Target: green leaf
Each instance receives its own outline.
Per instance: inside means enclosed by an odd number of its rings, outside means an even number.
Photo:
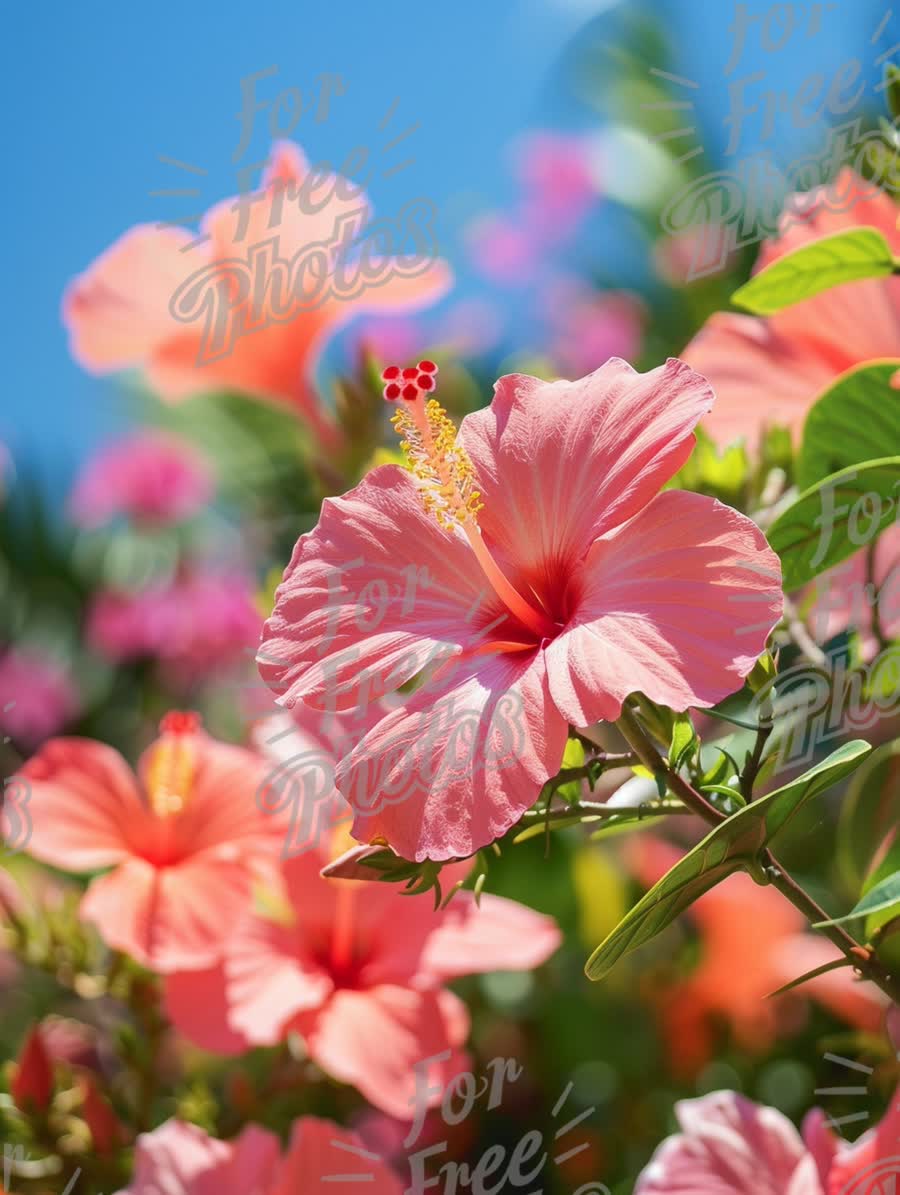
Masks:
[[[884,236],[874,228],[857,228],[821,238],[781,257],[736,291],[732,297],[732,303],[758,315],[768,315],[841,284],[865,278],[887,277],[893,273],[895,264],[891,250]]]
[[[888,112],[896,120],[900,115],[900,69],[893,62],[888,62],[885,67],[884,78],[885,101]]]
[[[697,746],[697,737],[689,714],[685,712],[677,715],[674,724],[668,758],[673,769],[677,771],[695,751]]]
[[[887,877],[865,894],[850,913],[842,917],[818,923],[815,928],[837,925],[893,909],[900,913],[900,870]]]
[[[785,591],[798,589],[826,570],[836,565],[870,542],[896,518],[896,496],[900,483],[900,455],[871,461],[844,469],[827,477],[801,494],[796,501],[777,518],[769,530],[768,541],[781,558]]]
[[[756,875],[760,853],[808,801],[852,773],[872,749],[867,743],[858,740],[844,745],[801,777],[745,807],[716,827],[706,838],[683,857],[634,907],[591,956],[584,969],[591,980],[599,980],[608,974],[621,957],[651,940],[700,897],[731,874],[742,869]]]
[[[788,982],[769,994],[769,999],[779,996],[793,990],[811,980],[820,976],[848,966],[852,966],[852,961],[846,957],[840,957],[817,967]]]
[[[807,415],[797,466],[797,480],[801,490],[811,487],[824,478],[845,468],[880,458],[886,445],[900,444],[900,391],[891,385],[891,380],[900,370],[900,359],[872,362],[843,374],[822,394]]]
[[[875,851],[893,829],[900,824],[900,737],[874,751],[854,775],[842,804],[837,835],[840,874],[848,889],[855,893],[863,890]],[[875,876],[875,882],[882,878],[881,874]]]

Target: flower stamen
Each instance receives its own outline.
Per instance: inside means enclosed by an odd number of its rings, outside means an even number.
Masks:
[[[202,724],[197,714],[174,711],[166,715],[160,723],[160,737],[150,749],[146,778],[146,789],[150,808],[157,817],[166,818],[181,813],[189,802],[197,768],[196,734]]]
[[[460,529],[465,534],[484,573],[494,591],[510,612],[542,639],[557,630],[545,612],[534,608],[510,582],[491,555],[482,537],[477,517],[483,506],[480,493],[475,487],[475,472],[470,458],[458,440],[455,426],[435,397],[423,402],[424,396],[435,389],[438,366],[426,359],[414,367],[403,369],[396,365],[387,367],[383,373],[385,399],[402,403],[391,419],[402,438],[401,445],[411,470],[420,483],[420,492],[425,508],[444,530]]]

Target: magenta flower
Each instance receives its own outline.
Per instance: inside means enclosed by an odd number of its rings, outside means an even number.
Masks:
[[[24,748],[32,748],[54,733],[75,716],[78,708],[77,689],[67,670],[59,663],[44,653],[32,647],[10,647],[0,658],[0,738],[7,735]]]
[[[625,697],[637,690],[675,710],[712,705],[742,684],[781,613],[780,562],[748,518],[702,495],[660,490],[691,454],[694,424],[711,408],[714,396],[705,380],[678,360],[643,375],[617,359],[578,382],[547,382],[516,374],[499,379],[491,407],[465,417],[458,436],[435,400],[403,399],[396,417],[415,471],[379,466],[346,496],[325,501],[318,526],[298,541],[264,633],[259,668],[283,704],[364,710],[417,676],[428,682],[362,724],[358,744],[338,765],[335,782],[355,810],[354,836],[366,842],[380,835],[404,858],[420,860],[467,856],[506,832],[534,802],[543,783],[559,770],[569,726],[618,719]],[[417,385],[401,378],[404,395]]]
[[[822,1111],[816,1109],[806,1117],[802,1136],[778,1110],[755,1104],[737,1093],[722,1091],[694,1100],[683,1101],[675,1106],[681,1132],[662,1143],[637,1182],[634,1195],[880,1195],[893,1190],[900,1168],[900,1101],[896,1094],[881,1124],[851,1145],[834,1136]]]
[[[213,482],[208,465],[194,449],[174,436],[159,432],[143,430],[106,446],[91,459],[78,478],[69,503],[72,519],[83,526],[96,527],[119,515],[146,522],[162,524],[188,519],[212,498]]]
[[[173,580],[134,592],[106,590],[97,595],[89,612],[87,638],[94,648],[115,661],[154,656],[172,673],[175,680],[191,680],[208,675],[239,660],[258,641],[262,618],[255,604],[251,580],[243,574],[195,567]]]

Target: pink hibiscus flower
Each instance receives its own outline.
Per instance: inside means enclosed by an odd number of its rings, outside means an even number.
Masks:
[[[807,1116],[801,1136],[788,1119],[775,1109],[758,1105],[734,1092],[722,1091],[694,1100],[682,1101],[675,1106],[681,1132],[663,1142],[638,1180],[634,1195],[881,1195],[893,1190],[900,1174],[900,1098],[896,1096],[880,1125],[851,1145],[836,1137],[828,1126],[825,1114],[816,1109]]]
[[[684,352],[684,360],[709,378],[718,395],[718,403],[704,425],[722,444],[744,436],[755,443],[766,425],[781,424],[798,431],[810,406],[843,371],[874,359],[900,356],[900,278],[850,282],[800,302],[766,319],[734,313],[714,314]],[[764,244],[756,266],[759,270],[791,251],[827,235],[860,227],[873,227],[884,235],[894,253],[900,252],[897,210],[891,197],[844,169],[830,186],[791,198],[783,215],[779,238]]]
[[[76,687],[67,670],[56,660],[33,646],[9,647],[0,657],[0,738],[7,734],[24,748],[30,749],[57,731],[76,714],[79,705]]]
[[[776,1001],[767,999],[773,992],[804,973],[839,958],[841,953],[824,939],[803,932],[806,924],[802,915],[774,888],[760,888],[748,875],[735,874],[693,903],[688,914],[700,932],[701,959],[691,973],[660,991],[660,1012],[672,1064],[679,1074],[694,1075],[714,1056],[716,1024],[727,1023],[741,1049],[759,1052],[769,1049],[780,1033],[792,1027],[791,1011],[800,1012],[797,1004],[805,995],[818,1001],[839,1018],[863,1030],[876,1034],[882,1026],[887,1000],[874,985],[858,982],[850,969],[833,971],[808,982],[794,993]],[[631,838],[624,855],[630,868],[646,887],[652,886],[676,864],[684,852],[654,836],[642,835]]]
[[[142,430],[106,446],[90,460],[78,478],[70,500],[70,513],[76,522],[87,527],[96,527],[121,514],[137,520],[161,524],[188,519],[210,500],[213,490],[212,477],[207,463],[190,445],[169,434]]]
[[[266,762],[249,751],[213,740],[201,730],[196,715],[172,713],[163,718],[160,736],[140,758],[137,778],[114,748],[86,739],[53,739],[20,770],[32,789],[29,805],[33,828],[26,850],[36,858],[69,872],[113,868],[91,883],[81,903],[81,918],[94,923],[108,946],[125,951],[142,964],[160,972],[210,965],[219,956],[236,920],[249,903],[254,878],[265,873],[277,849],[277,826],[258,811],[255,797],[268,769]]]
[[[82,366],[98,374],[139,366],[162,398],[175,401],[195,393],[230,388],[291,405],[327,444],[335,441],[334,423],[320,404],[311,385],[311,375],[326,341],[350,318],[361,313],[414,309],[439,299],[450,286],[450,273],[444,261],[408,258],[410,229],[403,229],[397,257],[367,258],[357,272],[357,286],[343,266],[350,240],[364,236],[372,215],[363,190],[340,176],[311,169],[299,147],[284,141],[274,146],[259,194],[221,202],[203,216],[201,239],[185,229],[140,225],[126,233],[68,287],[62,311],[70,332],[72,352]],[[413,239],[421,255],[422,228]],[[316,284],[316,295],[306,295],[309,284]]]
[[[431,1082],[446,1081],[460,1070],[459,1051],[468,1033],[468,1015],[463,1003],[442,985],[450,978],[487,971],[532,968],[544,961],[557,947],[561,938],[553,920],[505,899],[485,895],[478,907],[471,893],[458,892],[445,910],[435,911],[428,897],[407,897],[392,884],[327,878],[320,874],[326,851],[312,849],[284,863],[284,878],[293,920],[289,927],[248,912],[232,930],[221,959],[213,968],[168,976],[165,1002],[172,1022],[190,1041],[219,1054],[232,1054],[278,1042],[293,1030],[304,1036],[311,1058],[334,1078],[354,1086],[374,1105],[393,1116],[409,1119],[420,1078],[416,1065],[430,1059]]]
[[[172,1119],[149,1133],[141,1134],[136,1142],[133,1180],[119,1195],[211,1195],[294,1195],[316,1189],[332,1175],[358,1173],[370,1195],[401,1195],[402,1184],[386,1165],[366,1154],[357,1135],[328,1121],[305,1116],[294,1122],[287,1152],[282,1157],[278,1137],[257,1125],[248,1125],[232,1142],[213,1138],[193,1124]]]
[[[402,399],[397,417],[416,474],[394,465],[377,467],[345,497],[325,500],[318,526],[299,540],[266,625],[259,660],[262,675],[289,708],[301,702],[321,708],[365,707],[418,676],[428,680],[370,726],[337,768],[336,785],[355,810],[354,836],[366,843],[380,836],[407,860],[464,858],[506,832],[534,802],[544,782],[559,771],[569,728],[618,718],[625,698],[637,689],[674,710],[709,706],[741,686],[781,613],[780,565],[755,523],[700,494],[660,490],[690,455],[695,423],[710,409],[714,396],[704,379],[676,359],[642,376],[615,358],[580,382],[550,382],[515,374],[499,379],[491,407],[465,417],[458,435],[435,400]]]

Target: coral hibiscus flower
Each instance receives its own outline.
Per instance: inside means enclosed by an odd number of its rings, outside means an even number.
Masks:
[[[510,901],[485,895],[478,906],[470,892],[457,893],[446,910],[435,911],[427,898],[406,896],[391,884],[322,877],[323,850],[311,850],[285,863],[284,876],[293,921],[287,926],[249,912],[233,931],[220,962],[212,968],[167,977],[166,1005],[173,1024],[199,1046],[221,1054],[239,1053],[255,1045],[272,1045],[294,1030],[304,1036],[311,1058],[333,1077],[357,1087],[370,1102],[392,1116],[409,1119],[420,1082],[417,1065],[431,1059],[430,1074],[446,1080],[459,1070],[458,1053],[468,1032],[468,1015],[462,1002],[443,986],[448,979],[487,971],[529,969],[542,963],[557,947],[561,938],[553,920]]]
[[[50,740],[20,771],[31,787],[29,806],[33,829],[26,850],[36,858],[67,871],[113,870],[92,881],[81,903],[80,916],[95,924],[105,942],[158,972],[210,965],[219,955],[235,921],[250,902],[254,877],[267,874],[277,849],[280,826],[257,809],[256,798],[270,765],[247,750],[213,740],[200,730],[196,715],[171,713],[162,720],[160,737],[143,753],[136,777],[116,750],[95,741],[74,738]]]
[[[351,317],[366,312],[382,313],[415,309],[442,297],[451,283],[445,262],[421,256],[428,229],[416,227],[414,212],[394,237],[395,256],[365,257],[366,276],[355,286],[342,273],[350,239],[365,241],[371,213],[364,191],[340,176],[311,168],[300,149],[287,141],[275,144],[259,194],[220,202],[203,216],[200,239],[186,229],[141,224],[123,235],[68,287],[62,308],[75,358],[89,371],[101,374],[138,366],[161,397],[173,401],[196,393],[230,388],[288,404],[329,444],[335,437],[334,425],[311,389],[311,375],[325,342]],[[378,226],[379,245],[384,243],[385,228]],[[307,289],[316,285],[323,293],[314,297]],[[410,233],[416,257],[408,256]]]
[[[900,1099],[896,1096],[880,1125],[851,1145],[833,1135],[821,1110],[815,1110],[806,1117],[802,1137],[787,1118],[774,1108],[761,1106],[733,1092],[722,1091],[694,1100],[682,1101],[675,1106],[681,1132],[663,1142],[637,1182],[634,1195],[673,1195],[677,1192],[693,1195],[880,1195],[894,1190],[900,1167],[897,1151],[900,1140]]]
[[[722,444],[744,436],[755,443],[766,425],[786,425],[798,432],[811,405],[841,373],[873,359],[900,357],[900,278],[850,282],[803,301],[765,319],[737,313],[715,313],[682,354],[687,362],[710,379],[719,400],[704,425]],[[780,236],[764,244],[755,268],[764,269],[782,256],[827,235],[862,227],[873,227],[883,234],[894,253],[900,253],[900,233],[897,228],[897,207],[890,197],[847,169],[843,169],[833,183],[804,195],[792,196],[781,219]]]
[[[299,540],[267,623],[259,658],[261,673],[287,707],[302,703],[323,708],[368,707],[415,678],[426,681],[385,715],[380,710],[336,770],[336,784],[356,812],[353,835],[366,843],[380,836],[406,859],[466,857],[510,829],[559,769],[570,726],[618,718],[625,698],[636,690],[675,710],[710,706],[740,687],[781,613],[780,564],[753,521],[705,496],[661,489],[692,452],[694,426],[715,400],[707,381],[677,359],[644,375],[615,358],[579,382],[548,382],[516,374],[499,379],[491,407],[465,417],[458,435],[436,401],[417,397],[419,382],[405,382],[397,416],[414,472],[390,465],[376,467],[345,497],[325,501],[317,528]],[[421,385],[433,388],[434,365],[425,361]]]
[[[294,1123],[287,1152],[282,1156],[277,1136],[256,1125],[248,1125],[232,1142],[216,1139],[194,1124],[172,1120],[137,1138],[132,1182],[118,1195],[155,1195],[162,1190],[170,1195],[290,1195],[313,1189],[338,1173],[358,1172],[370,1195],[401,1195],[401,1183],[391,1170],[365,1150],[356,1134],[325,1120],[305,1116]]]

